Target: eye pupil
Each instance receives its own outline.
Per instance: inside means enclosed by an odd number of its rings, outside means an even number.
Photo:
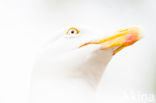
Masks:
[[[72,29],[71,33],[73,34],[74,32]]]

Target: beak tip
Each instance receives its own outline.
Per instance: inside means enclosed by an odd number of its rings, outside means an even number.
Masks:
[[[135,26],[128,28],[132,31],[136,32],[138,35],[138,40],[143,38],[142,31],[143,28],[139,26]]]

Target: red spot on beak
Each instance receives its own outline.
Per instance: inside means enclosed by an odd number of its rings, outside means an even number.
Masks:
[[[138,40],[138,38],[137,34],[128,34],[126,37],[126,39],[124,45],[128,46],[129,45],[133,44],[134,43]]]

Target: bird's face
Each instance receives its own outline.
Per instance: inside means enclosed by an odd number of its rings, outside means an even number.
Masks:
[[[72,27],[65,30],[66,31],[61,31],[57,38],[49,46],[44,53],[40,56],[39,61],[40,74],[43,74],[47,76],[48,74],[51,76],[53,72],[53,75],[70,75],[79,76],[83,78],[88,78],[89,82],[91,77],[92,78],[94,82],[99,81],[104,69],[107,65],[111,59],[113,55],[120,51],[122,49],[133,44],[140,39],[139,30],[137,27],[133,27],[122,30],[117,31],[115,35],[108,37],[104,38],[102,34],[102,36],[97,34],[95,30],[95,33],[90,30]]]
[[[101,47],[100,49],[104,51],[105,50],[112,48],[113,48],[112,56],[118,52],[122,49],[133,44],[140,39],[139,28],[135,27],[132,27],[125,29],[117,31],[115,35],[108,37],[104,38],[104,37],[95,33],[91,32],[91,30],[84,29],[72,27],[67,29],[66,30],[61,32],[61,37],[54,42],[54,47],[58,48],[56,50],[57,53],[63,53],[72,51],[78,49],[80,49],[89,45],[93,45],[91,44],[97,45],[101,45]]]

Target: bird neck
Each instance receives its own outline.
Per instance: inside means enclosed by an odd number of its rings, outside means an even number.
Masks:
[[[34,72],[33,77],[37,79],[54,81],[60,85],[59,83],[61,83],[74,86],[73,85],[84,88],[83,87],[83,86],[89,88],[93,90],[96,90],[97,87],[105,69],[107,65],[110,61],[112,57],[112,53],[109,51],[102,52],[99,52],[92,56],[87,58],[83,56],[82,55],[80,59],[71,58],[71,60],[67,61],[64,60],[64,58],[61,62],[59,58],[59,62],[58,64],[56,59],[55,62],[42,62],[42,65],[39,65],[35,68],[37,68]],[[60,64],[62,65],[57,65]],[[73,57],[75,57],[74,55]]]
[[[112,53],[108,50],[109,51],[100,51],[90,57],[85,61],[85,58],[82,64],[78,66],[75,66],[77,67],[73,70],[69,70],[69,72],[67,73],[69,77],[76,80],[76,79],[81,80],[89,87],[93,89],[93,90],[97,90],[96,89],[100,81],[105,70],[105,69],[110,61],[112,57]]]
[[[89,60],[82,62],[85,63],[78,66],[72,65],[59,65],[55,66],[55,63],[53,64],[50,62],[49,66],[47,63],[40,65],[37,68],[34,72],[33,74],[32,87],[32,101],[35,101],[31,103],[54,103],[52,102],[59,103],[63,103],[64,101],[68,101],[68,103],[72,103],[74,102],[71,100],[77,100],[73,103],[95,103],[96,99],[96,89],[103,73],[107,65],[111,58],[111,56],[108,57],[110,58],[105,58],[105,56],[103,55],[98,55],[100,56],[91,57]],[[63,67],[66,66],[66,70],[62,70],[62,66]],[[55,67],[58,69],[51,69]],[[47,66],[47,68],[44,67]],[[39,98],[42,97],[44,98]],[[51,67],[50,65],[51,63]],[[74,70],[73,68],[74,66]]]

